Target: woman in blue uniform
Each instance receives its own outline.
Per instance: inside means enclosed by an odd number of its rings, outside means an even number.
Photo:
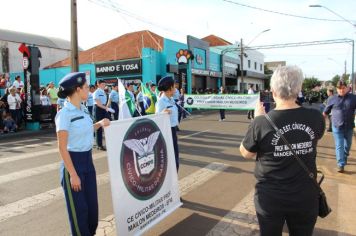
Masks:
[[[171,129],[172,133],[173,143],[175,154],[176,168],[178,173],[179,165],[179,153],[177,136],[178,116],[178,109],[176,105],[175,101],[173,98],[173,96],[176,90],[174,86],[174,81],[172,77],[168,76],[161,79],[158,84],[158,90],[162,92],[162,93],[158,100],[156,104],[156,113],[165,112],[170,113]]]
[[[57,114],[55,119],[58,143],[60,155],[63,161],[61,167],[61,183],[64,191],[71,229],[72,235],[91,236],[95,234],[98,223],[98,206],[96,176],[95,170],[92,159],[92,151],[93,135],[94,130],[109,125],[110,121],[107,119],[103,119],[94,124],[88,111],[81,102],[87,100],[89,89],[85,77],[85,73],[79,72],[69,74],[62,79],[59,84],[59,88],[58,97],[67,99],[64,104],[64,106]]]

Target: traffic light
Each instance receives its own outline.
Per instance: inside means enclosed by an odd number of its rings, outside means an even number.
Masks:
[[[28,70],[31,74],[32,75],[39,75],[40,62],[39,58],[41,58],[41,53],[38,47],[30,46],[29,47],[30,55],[29,60],[30,58],[30,63],[28,69]]]

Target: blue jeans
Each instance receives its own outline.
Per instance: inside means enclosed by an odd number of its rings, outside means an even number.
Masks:
[[[347,163],[347,159],[349,155],[350,148],[351,148],[353,133],[353,129],[351,128],[347,129],[341,128],[337,128],[334,126],[332,126],[332,130],[335,142],[336,155],[337,163],[339,167],[343,167]]]

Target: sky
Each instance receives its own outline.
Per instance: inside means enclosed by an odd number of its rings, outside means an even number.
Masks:
[[[77,0],[78,10],[78,38],[79,46],[85,50],[127,33],[142,30],[149,30],[166,38],[185,43],[188,35],[200,38],[213,34],[233,43],[242,40],[251,47],[265,45],[304,42],[346,38],[356,40],[356,27],[345,21],[321,21],[287,16],[255,9],[231,3],[234,2],[272,11],[308,17],[338,20],[342,19],[324,8],[310,8],[309,5],[318,4],[328,8],[356,24],[356,0],[233,0],[229,2],[222,0]],[[2,6],[0,28],[10,30],[47,36],[70,40],[70,0],[0,0]],[[321,80],[330,80],[333,76],[343,74],[346,60],[346,72],[351,74],[352,56],[352,46],[346,43],[292,48],[269,49],[261,50],[265,57],[265,61],[285,61],[290,65],[299,65],[307,77],[313,76]],[[116,6],[116,10],[111,9],[101,6],[103,2],[111,3]],[[269,32],[260,33],[270,28]]]

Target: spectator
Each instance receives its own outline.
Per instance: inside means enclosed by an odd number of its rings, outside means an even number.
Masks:
[[[47,90],[45,89],[44,88],[41,92],[40,99],[42,107],[43,106],[51,106],[51,101],[47,93]]]
[[[344,166],[347,165],[347,161],[352,143],[353,135],[353,130],[355,126],[354,120],[355,120],[356,99],[356,95],[349,93],[347,84],[344,80],[337,81],[337,94],[329,98],[323,114],[325,118],[331,113],[332,125],[332,130],[335,142],[336,157],[338,168],[337,172],[344,173]]]
[[[18,125],[21,119],[20,115],[21,115],[20,111],[21,107],[21,101],[22,103],[20,96],[16,93],[16,89],[15,88],[11,88],[10,90],[10,94],[7,97],[7,101],[9,106],[9,110],[13,119],[14,119],[17,125]]]
[[[23,81],[22,81],[20,76],[18,74],[15,78],[15,82],[14,80],[13,85],[16,89],[21,88],[25,87],[24,86],[24,85]]]
[[[17,128],[16,122],[15,121],[12,117],[10,113],[6,113],[6,115],[3,122],[4,126],[4,131],[5,133],[10,132],[16,132]]]
[[[7,100],[9,94],[9,90],[7,87],[5,90],[5,94],[2,96],[0,100],[4,103],[6,111],[9,112],[9,106]]]
[[[281,137],[270,124],[265,116],[265,111],[261,103],[257,103],[256,110],[256,118],[251,124],[240,146],[240,152],[244,158],[256,158],[255,176],[257,180],[255,198],[255,207],[260,228],[260,236],[267,236],[282,235],[283,227],[286,221],[289,231],[289,235],[311,236],[318,216],[319,204],[318,198],[319,190],[315,185],[310,177],[300,165]],[[277,107],[267,114],[298,154],[299,158],[316,177],[317,168],[316,167],[317,145],[324,133],[325,123],[320,112],[314,109],[308,109],[300,106],[295,103],[303,82],[303,73],[297,66],[283,66],[276,69],[271,78],[270,86]]]
[[[58,94],[58,90],[59,89],[55,88],[54,83],[55,82],[51,81],[48,86],[47,93],[49,97],[51,105],[51,118],[53,121],[55,117],[57,112],[57,103],[58,97],[57,92]]]

